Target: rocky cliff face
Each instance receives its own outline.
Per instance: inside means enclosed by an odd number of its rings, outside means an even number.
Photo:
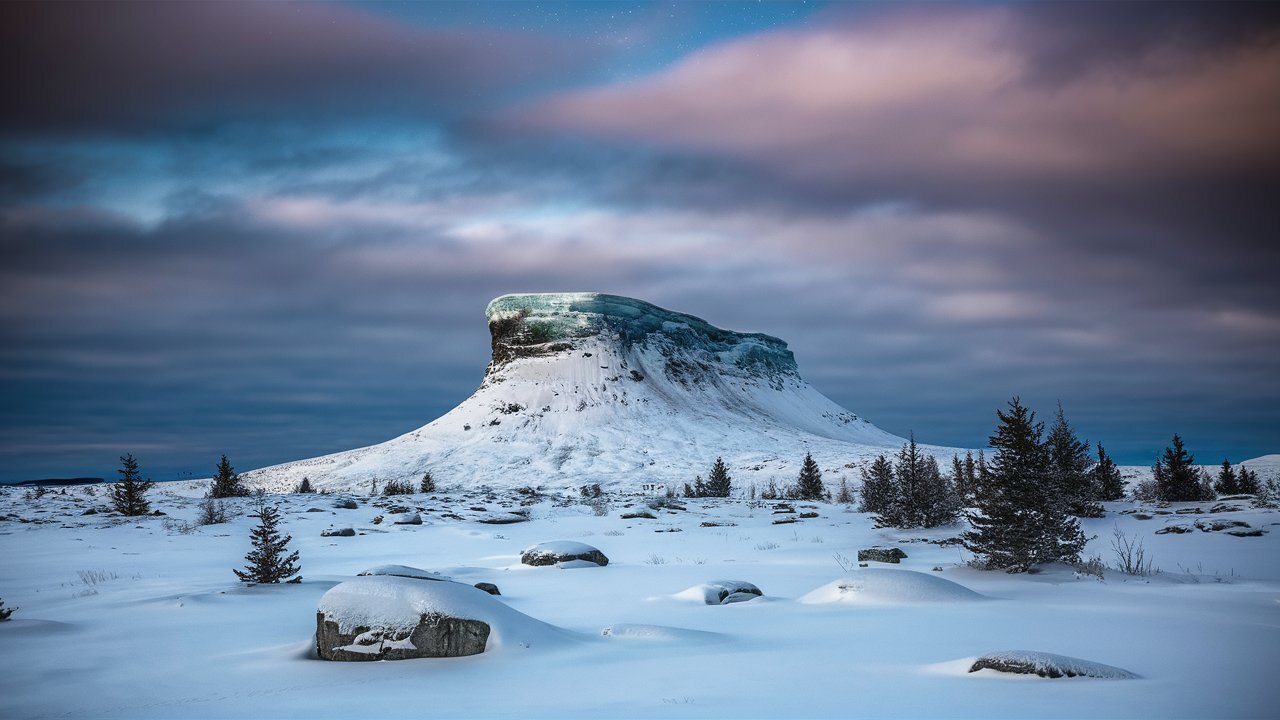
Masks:
[[[513,294],[494,299],[486,310],[493,352],[480,389],[452,411],[416,431],[378,445],[246,473],[247,481],[281,491],[296,485],[304,475],[321,488],[367,487],[370,480],[416,480],[429,469],[442,484],[573,487],[589,483],[626,486],[687,482],[720,455],[732,466],[739,488],[750,482],[789,482],[805,452],[813,452],[834,484],[856,462],[897,447],[903,442],[832,402],[805,382],[785,341],[768,335],[727,331],[700,319],[630,298],[595,293]]]

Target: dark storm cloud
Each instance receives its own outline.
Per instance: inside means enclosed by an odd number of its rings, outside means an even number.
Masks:
[[[437,417],[475,389],[488,356],[484,303],[507,291],[599,290],[640,297],[732,329],[769,332],[790,341],[805,376],[828,395],[886,429],[937,444],[982,445],[997,407],[1016,392],[1045,412],[1061,397],[1074,423],[1126,461],[1145,461],[1177,430],[1209,459],[1277,451],[1279,393],[1271,360],[1280,350],[1277,227],[1277,55],[1267,10],[1233,8],[1212,20],[1199,6],[1156,6],[1147,25],[1132,6],[1096,5],[837,8],[822,19],[701,49],[664,72],[514,104],[538,83],[570,87],[581,71],[528,35],[490,54],[491,32],[399,25],[337,5],[86,5],[103,32],[62,10],[5,6],[5,15],[45,13],[21,51],[50,64],[50,89],[3,113],[10,140],[0,142],[0,373],[1,479],[18,479],[41,467],[99,473],[130,448],[162,472],[208,469],[221,451],[242,469],[380,441]],[[5,82],[28,91],[30,76],[7,74]],[[81,37],[78,60],[58,56]]]
[[[585,58],[581,46],[520,33],[422,27],[395,23],[364,12],[334,4],[279,2],[142,2],[38,3],[5,3],[0,28],[0,53],[4,67],[1,91],[6,99],[0,127],[32,131],[156,128],[177,124],[206,125],[227,117],[260,117],[264,113],[347,116],[381,110],[410,111],[452,115],[477,105],[496,91],[535,84]]]

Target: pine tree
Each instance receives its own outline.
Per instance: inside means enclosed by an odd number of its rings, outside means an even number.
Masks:
[[[1118,468],[1100,443],[1098,444],[1098,460],[1092,471],[1094,478],[1094,485],[1098,490],[1100,500],[1111,501],[1123,499],[1125,494],[1125,486],[1123,478]]]
[[[972,452],[968,450],[964,462],[964,482],[961,484],[957,483],[957,492],[961,497],[962,501],[966,503],[972,498],[974,487],[976,486],[977,478],[978,466],[974,459]]]
[[[1056,484],[1050,480],[1048,449],[1042,441],[1044,425],[1035,419],[1035,414],[1013,397],[1007,411],[997,410],[999,425],[988,442],[996,451],[989,466],[980,474],[975,493],[975,509],[966,514],[972,529],[963,535],[966,548],[983,557],[988,567],[1022,573],[1036,563],[1077,560],[1085,541],[1077,520],[1070,516]]]
[[[893,468],[892,490],[888,504],[876,517],[877,526],[902,528],[923,527],[933,527],[955,521],[958,515],[959,501],[953,486],[941,472],[935,458],[921,453],[913,437],[900,450]]]
[[[307,494],[314,493],[314,490],[310,482],[308,477],[304,477],[296,489],[296,493],[301,494]]]
[[[797,499],[807,501],[819,501],[825,499],[826,491],[822,479],[820,468],[810,453],[806,453],[797,481]]]
[[[250,517],[259,518],[259,523],[251,532],[251,541],[254,548],[244,558],[249,562],[243,571],[232,569],[241,582],[263,584],[278,583],[299,571],[299,554],[296,550],[286,555],[286,547],[292,538],[288,535],[281,535],[278,529],[280,514],[278,508],[266,504],[265,500],[259,496],[255,507],[255,511]],[[302,578],[296,577],[288,582],[299,582]]]
[[[967,497],[968,493],[969,482],[964,462],[960,459],[958,455],[953,455],[950,480],[957,495],[961,498]],[[969,458],[970,470],[972,467],[972,457],[970,453]]]
[[[1224,495],[1232,495],[1240,493],[1238,478],[1236,473],[1228,459],[1224,459],[1220,470],[1214,485],[1214,490],[1218,493]]]
[[[155,484],[148,480],[142,480],[137,461],[130,453],[120,458],[123,467],[117,471],[121,476],[120,480],[112,486],[111,496],[114,508],[123,515],[130,516],[140,516],[149,512],[149,503],[145,497],[147,493]]]
[[[436,485],[433,477],[430,471],[427,471],[423,476],[420,485],[420,493],[432,493],[436,491]]]
[[[849,487],[846,479],[842,475],[840,482],[836,502],[845,505],[853,504],[853,495]]]
[[[1062,406],[1059,401],[1054,422],[1046,438],[1049,457],[1049,481],[1057,486],[1057,491],[1071,514],[1079,517],[1100,518],[1106,513],[1097,501],[1100,491],[1092,485],[1094,477],[1090,471],[1092,463],[1089,451],[1089,443],[1080,441],[1066,420]]]
[[[0,599],[0,622],[8,621],[13,613],[20,608],[15,607],[5,609],[3,599]]]
[[[1172,447],[1166,447],[1163,456],[1157,460],[1153,469],[1158,499],[1168,502],[1193,501],[1202,499],[1202,490],[1200,482],[1200,474],[1194,463],[1194,457],[1185,450],[1182,438],[1174,433],[1172,440]]]
[[[1237,494],[1259,495],[1261,488],[1257,474],[1253,471],[1243,466],[1238,469],[1237,480]]]
[[[859,511],[878,515],[885,512],[893,501],[895,486],[892,462],[881,453],[869,467],[864,467],[861,471],[862,478],[861,501],[859,507]]]
[[[216,499],[245,496],[249,494],[248,490],[242,485],[240,476],[235,473],[225,454],[223,454],[217,466],[215,475],[210,489],[209,496]]]
[[[729,497],[732,489],[732,482],[725,464],[718,456],[710,471],[704,490],[704,497]]]

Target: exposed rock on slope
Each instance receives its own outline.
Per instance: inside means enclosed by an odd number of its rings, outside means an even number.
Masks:
[[[785,341],[767,335],[726,331],[697,318],[632,299],[593,293],[506,295],[491,302],[486,313],[492,340],[492,357],[480,388],[458,407],[422,428],[379,445],[252,471],[244,476],[253,485],[281,491],[292,488],[306,475],[316,487],[335,489],[367,487],[371,479],[415,482],[429,469],[440,481],[501,486],[540,485],[576,487],[586,482],[637,487],[643,483],[685,482],[723,455],[738,482],[788,480],[807,450],[832,469],[897,448],[903,441],[833,403],[803,380]]]

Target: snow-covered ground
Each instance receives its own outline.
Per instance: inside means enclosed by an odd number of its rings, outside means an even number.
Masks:
[[[819,517],[781,525],[771,505],[752,507],[741,501],[684,500],[687,510],[656,510],[657,520],[619,518],[622,513],[644,509],[644,497],[612,497],[604,516],[585,505],[544,498],[527,506],[530,522],[497,526],[476,522],[500,510],[521,509],[522,495],[456,490],[360,502],[358,510],[333,509],[334,496],[277,496],[306,578],[300,585],[246,587],[230,571],[243,564],[251,522],[242,499],[233,522],[184,531],[197,512],[199,490],[171,483],[152,491],[153,505],[168,515],[135,519],[81,512],[103,504],[102,487],[67,489],[24,501],[22,488],[0,488],[0,599],[18,611],[0,629],[0,717],[222,718],[231,717],[958,717],[1275,717],[1280,699],[1280,512],[1254,509],[1177,514],[1194,506],[1151,507],[1112,503],[1105,519],[1084,521],[1092,552],[1115,564],[1109,545],[1114,527],[1143,540],[1161,573],[1143,579],[1108,570],[1103,581],[1059,565],[1034,576],[983,572],[965,567],[966,551],[939,541],[959,534],[959,527],[924,532],[875,530],[866,516],[837,505],[815,505]],[[390,564],[426,569],[466,583],[494,582],[502,589],[497,601],[552,627],[464,658],[352,663],[316,660],[313,647],[317,605],[327,590],[367,569]],[[1137,679],[1042,678],[967,671],[979,655],[1014,651],[1055,654],[1128,671]],[[607,567],[533,568],[518,565],[522,548],[560,539],[588,543],[609,556]],[[1167,525],[1191,526],[1200,518],[1241,520],[1269,532],[1259,537],[1234,537],[1221,532],[1154,533]],[[699,585],[725,580],[752,582],[763,598],[709,606]],[[910,556],[899,565],[840,563],[873,544],[899,546]],[[423,525],[390,526],[371,522],[388,511],[396,503],[422,512]],[[356,528],[356,537],[320,537],[329,526]]]

